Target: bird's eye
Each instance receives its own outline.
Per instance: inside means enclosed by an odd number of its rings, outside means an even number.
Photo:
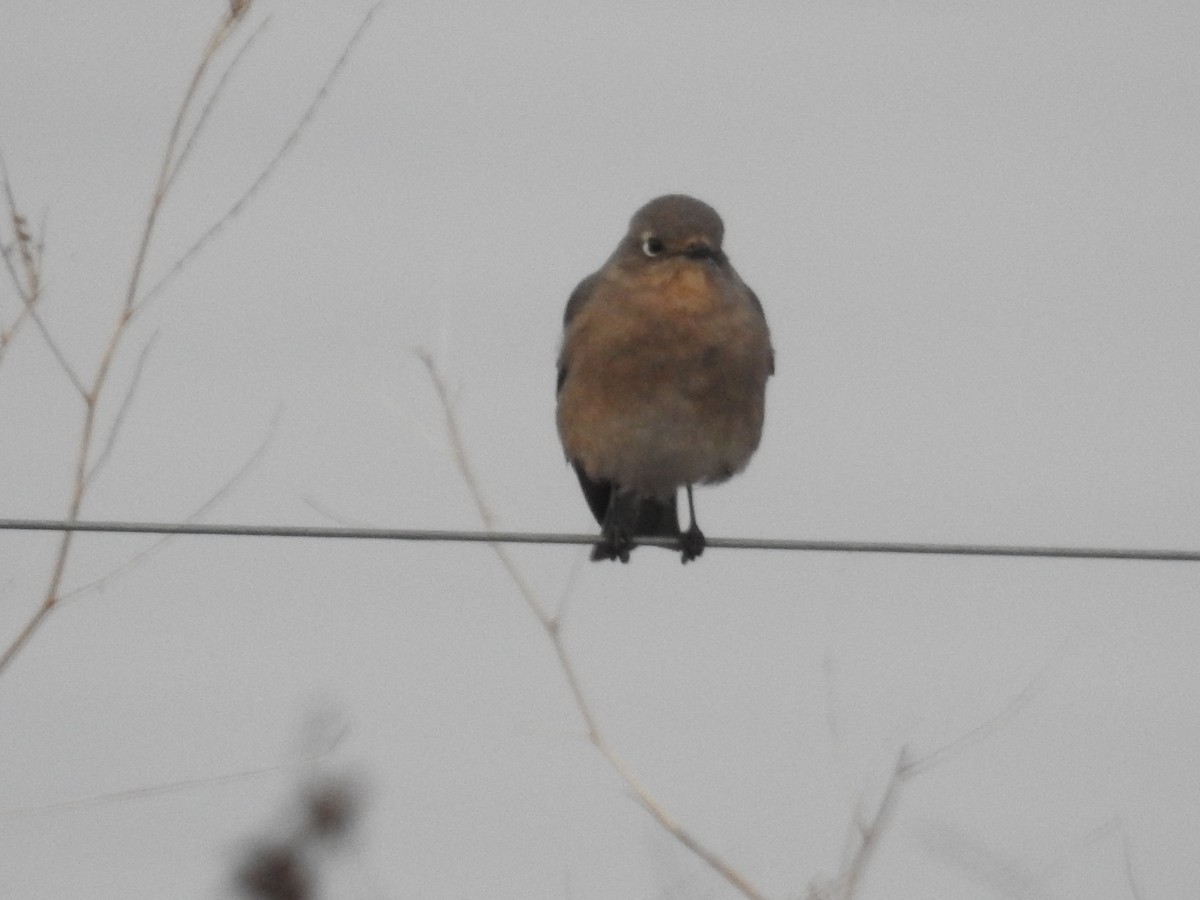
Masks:
[[[642,245],[642,249],[644,254],[649,257],[654,257],[663,252],[664,248],[663,242],[659,238],[649,235],[644,238]]]

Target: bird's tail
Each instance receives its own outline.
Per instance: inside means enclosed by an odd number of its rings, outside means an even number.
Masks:
[[[585,473],[581,465],[576,464],[575,469],[588,504],[597,522],[603,525],[613,502],[618,505],[617,516],[620,521],[633,522],[632,537],[659,536],[676,537],[681,535],[675,495],[665,499],[645,497],[621,491],[613,498],[615,487],[610,480],[594,480]]]
[[[672,496],[668,501],[655,498],[644,498],[640,500],[634,536],[657,536],[678,537],[681,533],[677,510],[676,496]]]

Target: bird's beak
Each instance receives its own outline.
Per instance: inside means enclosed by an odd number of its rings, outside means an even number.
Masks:
[[[698,240],[687,243],[683,254],[690,259],[698,260],[709,259],[714,259],[716,256],[716,251],[705,241]]]

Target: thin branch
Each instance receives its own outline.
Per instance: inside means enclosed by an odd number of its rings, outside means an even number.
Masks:
[[[234,0],[206,43],[172,123],[134,258],[121,309],[95,371],[90,387],[83,392],[85,408],[73,470],[73,483],[65,521],[77,523],[88,485],[118,435],[132,390],[120,408],[99,458],[93,460],[97,410],[117,353],[134,317],[153,293],[162,288],[163,280],[139,300],[139,291],[160,212],[181,165],[207,118],[214,98],[204,107],[196,125],[185,139],[184,129],[210,64],[244,17],[251,0]],[[376,12],[378,5],[367,14],[301,119],[278,152],[230,211],[168,272],[168,277],[180,270],[187,260],[246,205],[296,142],[349,57],[350,52]],[[42,603],[0,656],[1,675],[60,601],[60,591],[75,532],[74,528],[62,532]],[[216,85],[218,93],[224,85],[229,69]]]
[[[153,195],[150,202],[120,313],[114,325],[88,390],[84,391],[85,411],[74,462],[72,488],[66,517],[71,522],[78,520],[87,489],[87,479],[96,432],[96,414],[99,400],[106,386],[113,361],[133,315],[135,298],[160,210],[166,198],[167,180],[183,123],[191,107],[204,74],[212,60],[236,25],[245,9],[245,5],[231,7],[209,39],[183,98],[170,132]],[[27,644],[59,602],[61,587],[75,534],[69,530],[61,536],[41,604],[0,656],[0,674],[4,673],[15,657]]]
[[[8,207],[8,221],[14,233],[12,244],[5,243],[0,237],[0,254],[20,304],[12,324],[0,330],[0,360],[22,326],[29,316],[32,305],[28,296],[26,287],[18,271],[14,258],[14,254],[22,236],[24,220],[17,211],[2,154],[0,154],[0,172]]]
[[[67,521],[77,521],[87,489],[92,444],[96,436],[96,408],[108,379],[116,353],[133,315],[133,299],[136,295],[158,214],[166,197],[166,181],[182,124],[206,69],[236,21],[235,13],[226,14],[210,37],[182,100],[168,139],[154,193],[150,202],[122,307],[88,390],[84,391],[85,410],[76,453],[70,503],[67,507]],[[4,673],[13,660],[58,604],[59,596],[75,532],[65,532],[61,537],[41,604],[0,656],[0,674]]]
[[[4,672],[15,657],[41,626],[55,606],[55,601],[48,602],[44,601],[20,630],[0,657],[0,673]],[[69,534],[60,541],[51,578],[51,588],[56,588],[58,582],[61,578],[60,569],[70,548]]]
[[[343,527],[364,527],[365,523],[360,521],[356,523],[346,517],[334,512],[320,502],[310,497],[301,497],[304,504],[324,518],[337,523]]]
[[[1034,871],[1022,860],[1004,856],[977,840],[963,834],[957,829],[940,829],[941,833],[926,840],[928,851],[949,866],[958,869],[996,895],[1027,900],[1050,900],[1050,895],[1043,886],[1044,877]]]
[[[29,233],[25,217],[20,213],[4,157],[0,153],[0,180],[3,186],[9,221],[14,237],[11,247],[4,247],[6,261],[14,284],[26,307],[33,305],[40,295],[41,271],[39,250]],[[16,264],[9,256],[14,248],[24,273],[23,277],[17,273]]]
[[[222,19],[210,37],[186,90],[169,133],[155,186],[134,260],[124,299],[124,312],[119,327],[123,327],[132,316],[152,237],[154,233],[158,215],[166,198],[170,185],[178,172],[176,150],[181,137],[184,124],[209,65],[234,29],[240,17],[236,11],[231,10]]]
[[[29,303],[26,308],[30,318],[35,324],[45,343],[63,372],[84,401],[86,402],[88,392],[81,380],[52,336],[33,303]]]
[[[260,171],[250,185],[222,216],[215,221],[177,260],[167,271],[136,303],[136,310],[142,309],[158,295],[212,240],[216,238],[260,191],[294,147],[327,96],[329,91],[348,61],[352,52],[382,4],[382,0],[369,10],[349,40],[296,125],[274,155]]]
[[[0,253],[22,305],[11,326],[0,331],[0,360],[25,321],[33,321],[47,346],[61,369],[82,397],[86,397],[86,389],[45,325],[37,310],[37,305],[41,297],[41,252],[35,250],[36,256],[27,256],[25,250],[19,249],[16,254],[23,259],[22,267],[31,266],[24,277],[19,273],[13,258],[14,252],[11,246],[0,242]],[[22,247],[31,239],[25,228],[25,219],[15,210],[11,189],[4,172],[5,190],[10,207],[9,214],[15,235],[13,243]]]
[[[264,456],[275,435],[280,418],[281,409],[277,409],[266,435],[254,451],[230,477],[184,520],[189,523],[196,521],[222,501],[255,469]],[[108,574],[73,588],[61,594],[60,601],[70,600],[95,590],[103,590],[113,581],[140,565],[167,545],[177,534],[164,535],[148,547],[133,556]]]
[[[842,747],[841,727],[837,710],[835,680],[838,674],[834,659],[827,652],[822,659],[822,670],[824,676],[826,725],[835,748],[840,751]]]
[[[985,739],[1024,710],[1038,690],[1051,664],[1042,667],[1018,694],[1009,701],[997,714],[953,740],[919,757],[914,757],[906,746],[901,749],[881,800],[873,817],[868,822],[856,821],[840,873],[832,883],[810,889],[808,896],[811,900],[824,900],[834,895],[841,900],[852,900],[873,858],[882,835],[886,830],[898,802],[902,786],[912,779],[922,775]],[[832,711],[833,703],[829,700],[830,729],[836,738],[837,728]],[[830,664],[826,661],[827,677]]]
[[[155,332],[142,347],[135,365],[134,372],[121,403],[109,429],[108,436],[102,449],[88,471],[85,479],[88,486],[92,485],[109,457],[141,380],[146,362],[159,333]]]
[[[945,832],[938,837],[936,844],[930,843],[930,849],[945,860],[996,892],[1016,898],[1048,898],[1052,895],[1045,887],[1070,866],[1077,865],[1082,850],[1099,844],[1114,835],[1120,838],[1123,847],[1126,882],[1133,900],[1141,900],[1130,858],[1128,837],[1122,815],[1114,815],[1072,843],[1067,849],[1058,853],[1049,863],[1033,866],[1026,861],[1003,856],[976,840],[969,839],[956,830]]]
[[[1014,697],[994,716],[948,743],[910,762],[908,768],[912,775],[918,775],[923,773],[984,740],[1022,712],[1039,690],[1048,672],[1054,664],[1053,658],[1035,674],[1021,691]]]
[[[843,900],[850,900],[854,897],[877,850],[882,837],[890,824],[903,784],[915,774],[909,761],[907,748],[902,748],[897,757],[896,762],[876,811],[869,821],[857,823],[858,837],[856,847],[838,880],[838,896]]]
[[[306,753],[280,763],[216,775],[177,780],[56,802],[43,805],[0,810],[0,818],[20,817],[107,805],[114,803],[143,799],[260,778],[315,763],[327,758],[337,749],[345,733],[344,728],[341,733],[332,737],[326,746],[316,748]]]
[[[1109,838],[1116,836],[1121,844],[1126,884],[1134,900],[1140,900],[1140,893],[1133,869],[1128,835],[1123,814],[1115,814],[1078,839],[1055,859],[1040,868],[1038,874],[1039,881],[1050,882],[1063,871],[1076,864],[1083,851],[1097,845],[1108,842]]]
[[[488,532],[493,531],[496,519],[485,499],[468,457],[448,388],[431,356],[423,350],[417,350],[416,355],[427,368],[434,388],[443,409],[448,436],[455,462]],[[552,616],[545,611],[538,602],[534,592],[504,547],[496,543],[489,543],[526,603],[547,632],[553,635],[557,627]]]
[[[639,780],[603,733],[582,687],[576,670],[562,637],[560,617],[548,615],[504,546],[493,541],[490,546],[513,581],[526,605],[538,620],[551,643],[561,670],[577,709],[584,723],[589,740],[631,792],[635,800],[675,839],[749,900],[761,900],[764,896],[743,876],[677,822]],[[485,525],[491,531],[495,518],[483,497],[479,482],[470,463],[447,387],[430,353],[418,350],[417,356],[426,366],[445,416],[447,432],[456,464]]]
[[[456,465],[485,526],[490,531],[495,530],[496,518],[483,496],[481,485],[476,477],[465,450],[465,444],[459,427],[455,403],[433,357],[425,349],[418,349],[413,352],[426,368],[444,413],[446,430]],[[546,618],[540,612],[538,618]]]
[[[179,172],[188,159],[219,100],[224,94],[228,81],[270,20],[269,15],[262,19],[252,32],[237,50],[201,106],[201,110],[185,141],[183,146],[175,158],[164,182],[168,188],[172,186]]]
[[[59,366],[82,397],[86,400],[86,389],[47,328],[37,310],[37,305],[42,295],[42,282],[44,233],[35,241],[29,233],[26,218],[20,213],[4,158],[0,153],[0,174],[10,225],[14,235],[12,245],[6,245],[0,240],[0,251],[15,289],[22,302],[22,307],[12,325],[0,334],[0,359],[24,321],[33,321]],[[14,255],[19,259],[23,275],[18,270]]]
[[[1124,867],[1127,883],[1131,897],[1135,900],[1144,900],[1139,887],[1133,862],[1131,844],[1128,833],[1122,825],[1121,832],[1121,837],[1123,849]]]

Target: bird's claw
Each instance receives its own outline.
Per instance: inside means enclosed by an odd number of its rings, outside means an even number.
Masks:
[[[618,560],[623,563],[628,563],[630,552],[634,546],[631,535],[625,529],[615,529],[603,528],[601,536],[601,540],[593,546],[591,561]]]
[[[681,559],[683,564],[696,559],[702,554],[706,546],[706,538],[693,521],[690,528],[680,536]]]

